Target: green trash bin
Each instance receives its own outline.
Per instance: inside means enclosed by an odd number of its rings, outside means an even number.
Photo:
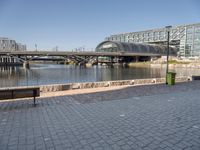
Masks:
[[[174,85],[175,83],[175,79],[176,73],[172,72],[168,72],[167,75],[167,84],[170,85]]]

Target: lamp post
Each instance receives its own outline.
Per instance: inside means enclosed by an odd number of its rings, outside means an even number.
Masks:
[[[37,52],[37,44],[35,44],[35,49]]]
[[[166,26],[165,29],[166,27],[167,35],[167,60],[166,73],[166,84],[168,84],[167,80],[168,68],[169,52],[169,45],[170,35],[170,31],[172,27],[173,26]]]

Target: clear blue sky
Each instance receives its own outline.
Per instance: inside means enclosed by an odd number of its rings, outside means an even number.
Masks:
[[[35,44],[37,44],[39,49],[50,50],[57,45],[59,50],[69,50],[83,46],[87,49],[95,48],[98,43],[104,40],[105,37],[114,34],[128,32],[147,30],[149,29],[163,27],[167,25],[180,25],[200,22],[200,0],[0,0],[0,37],[8,37],[14,39],[19,42],[26,44],[28,49],[35,49]]]

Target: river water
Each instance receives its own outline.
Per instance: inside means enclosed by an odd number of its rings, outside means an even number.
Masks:
[[[135,79],[152,78],[156,78],[165,77],[165,68],[157,67],[153,67],[144,66],[128,68],[118,67],[110,68],[112,67],[98,66],[94,66],[90,68],[83,67],[77,66],[62,65],[48,64],[32,64],[29,69],[25,69],[22,67],[0,67],[0,87],[26,86],[35,85],[59,84],[79,82],[88,82],[101,81],[122,80]],[[178,76],[188,76],[193,75],[200,74],[200,69],[191,69],[178,68],[171,70],[176,72]]]

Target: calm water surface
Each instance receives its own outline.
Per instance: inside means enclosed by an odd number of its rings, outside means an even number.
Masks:
[[[0,87],[24,86],[33,85],[41,85],[65,83],[82,82],[104,81],[117,80],[135,79],[150,78],[159,78],[165,76],[165,68],[159,68],[141,67],[125,68],[119,67],[114,68],[102,66],[93,66],[92,68],[88,68],[77,66],[58,65],[52,64],[32,64],[29,69],[25,69],[22,67],[0,67]],[[200,74],[200,69],[188,69],[178,68],[174,70],[177,74],[177,76],[188,76],[194,74]]]

